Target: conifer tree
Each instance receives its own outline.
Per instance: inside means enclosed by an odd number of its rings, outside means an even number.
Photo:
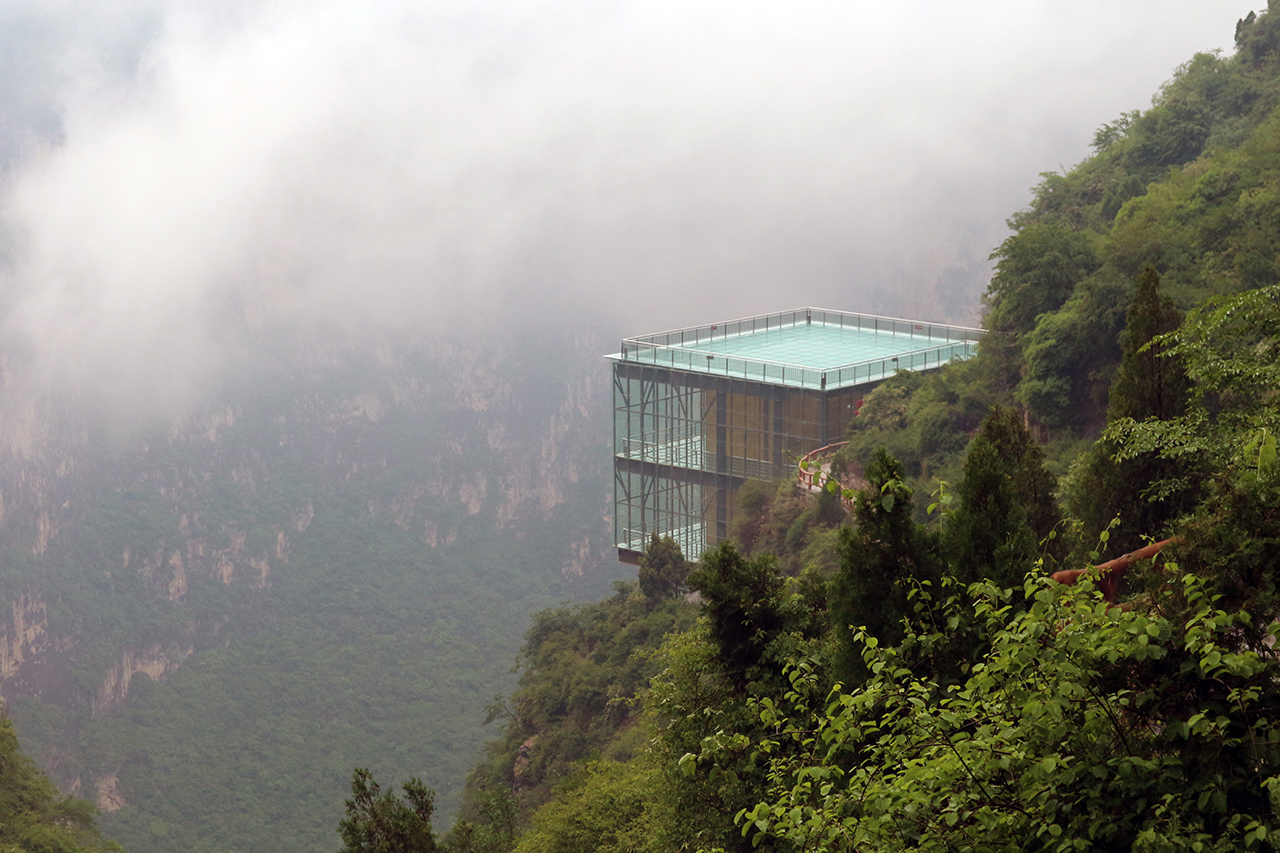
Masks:
[[[958,507],[949,515],[945,535],[946,550],[955,576],[965,585],[989,578],[999,587],[1017,587],[1036,556],[1037,541],[1029,523],[1026,503],[1015,489],[1013,473],[1018,467],[1002,456],[985,432],[979,432],[971,442],[965,463],[963,477],[957,487]]]
[[[669,535],[660,538],[655,531],[639,561],[638,584],[645,596],[652,600],[657,601],[673,597],[682,590],[692,565],[686,560],[677,542]]]
[[[653,749],[667,758],[669,771],[663,796],[678,832],[673,844],[657,845],[646,849],[718,849],[733,853],[774,853],[776,845],[755,846],[733,827],[733,815],[759,802],[765,794],[767,763],[745,753],[738,744],[765,737],[767,732],[750,703],[753,698],[782,696],[790,682],[783,671],[798,635],[786,583],[772,555],[745,558],[728,541],[705,553],[699,567],[689,574],[688,585],[704,598],[699,629],[668,646],[663,674],[656,678],[645,703],[660,719]]]
[[[368,769],[356,768],[351,779],[352,798],[346,801],[347,816],[340,821],[338,831],[344,842],[343,853],[434,853],[436,847],[431,822],[434,806],[434,792],[426,788],[420,780],[411,777],[404,785],[405,801],[400,800],[390,791],[384,793]]]
[[[1111,542],[1123,552],[1139,546],[1144,535],[1157,536],[1167,521],[1193,507],[1199,492],[1192,460],[1175,461],[1150,453],[1116,462],[1117,444],[1104,438],[1097,442],[1082,462],[1072,493],[1073,513],[1083,522],[1086,536],[1091,538],[1107,528],[1113,518],[1119,517],[1121,523],[1110,532]],[[1123,360],[1112,386],[1108,409],[1108,423],[1128,417],[1136,421],[1174,419],[1186,413],[1192,388],[1181,359],[1164,355],[1157,336],[1176,330],[1181,324],[1181,315],[1170,300],[1160,295],[1160,276],[1150,264],[1141,271],[1133,300],[1128,310],[1123,343]]]
[[[958,505],[948,517],[943,538],[954,575],[965,584],[988,578],[1001,587],[1017,587],[1043,548],[1046,557],[1060,559],[1066,555],[1064,541],[1050,538],[1061,518],[1054,496],[1057,480],[1045,469],[1044,454],[1015,412],[998,406],[991,409],[971,443],[957,490]]]
[[[702,595],[704,602],[703,611],[709,623],[712,637],[719,647],[720,655],[727,676],[740,689],[763,674],[759,669],[769,644],[783,631],[784,621],[781,598],[784,583],[773,556],[765,555],[750,560],[743,557],[732,543],[727,542],[705,553],[701,566],[688,575],[688,586]]]
[[[1139,276],[1133,301],[1127,313],[1126,326],[1122,341],[1123,359],[1111,389],[1108,410],[1108,422],[1127,417],[1141,420],[1151,417],[1166,421],[1184,413],[1190,398],[1191,387],[1182,360],[1164,355],[1161,343],[1153,340],[1156,336],[1176,330],[1181,324],[1183,318],[1172,301],[1160,293],[1160,276],[1152,265],[1144,266]]]
[[[869,486],[857,494],[853,515],[854,527],[841,529],[842,562],[830,592],[831,617],[836,639],[836,670],[846,682],[864,677],[860,646],[854,642],[854,629],[862,627],[884,645],[896,645],[903,633],[902,621],[911,611],[908,594],[912,581],[931,581],[938,576],[939,557],[935,537],[914,521],[912,494],[904,482],[904,470],[900,462],[881,447],[865,470]]]
[[[1014,492],[1026,514],[1026,520],[1036,541],[1044,544],[1061,520],[1061,515],[1054,495],[1057,488],[1056,478],[1045,468],[1045,454],[1015,411],[995,406],[981,425],[981,434],[993,447],[999,460],[1004,463]],[[1059,559],[1064,556],[1055,541],[1047,545],[1048,552]]]

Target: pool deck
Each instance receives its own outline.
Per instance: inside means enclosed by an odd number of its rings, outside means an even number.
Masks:
[[[606,357],[617,362],[636,362],[793,387],[832,389],[882,380],[900,370],[927,370],[973,355],[984,330],[948,325],[809,308],[626,339],[620,352]]]

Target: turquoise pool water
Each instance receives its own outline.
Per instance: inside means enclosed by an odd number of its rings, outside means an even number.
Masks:
[[[948,344],[946,339],[892,332],[813,324],[747,333],[694,344],[680,345],[675,348],[719,355],[753,359],[797,366],[820,371],[860,362],[892,358],[910,352]]]

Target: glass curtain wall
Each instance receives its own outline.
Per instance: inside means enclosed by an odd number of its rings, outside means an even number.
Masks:
[[[658,367],[614,362],[615,542],[620,550],[639,553],[652,533],[672,536],[691,559],[727,538],[736,513],[736,490],[747,479],[771,480],[790,475],[798,457],[841,437],[864,389],[844,389],[829,393]]]
[[[706,419],[704,392],[698,385],[683,381],[688,376],[677,371],[616,365],[614,375],[615,539],[618,549],[641,552],[651,533],[674,538],[686,554],[700,554],[706,546],[703,472]]]

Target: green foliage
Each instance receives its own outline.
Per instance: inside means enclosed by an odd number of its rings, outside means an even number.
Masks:
[[[942,560],[936,535],[914,522],[912,492],[903,482],[903,467],[882,448],[866,471],[868,488],[857,493],[853,527],[841,530],[842,564],[830,587],[831,620],[836,642],[836,667],[842,678],[853,679],[864,675],[856,634],[864,630],[886,644],[895,645],[903,636],[904,622],[913,612],[909,599],[914,590],[939,578]]]
[[[484,742],[482,723],[486,698],[510,680],[509,661],[529,606],[555,601],[528,561],[538,560],[533,542],[494,543],[469,555],[431,555],[418,538],[392,524],[371,523],[356,510],[317,500],[309,537],[295,537],[291,565],[308,573],[273,575],[271,620],[229,644],[193,655],[162,681],[138,689],[137,675],[128,704],[111,714],[82,722],[73,745],[82,750],[77,772],[86,779],[117,770],[128,805],[101,818],[103,828],[132,851],[181,846],[200,853],[267,844],[282,850],[318,849],[329,842],[352,767],[378,759],[377,774],[404,778],[414,775],[448,780],[451,789],[436,802],[442,811],[456,811],[464,780]]]
[[[637,725],[639,698],[660,666],[651,656],[669,634],[692,626],[697,608],[678,597],[656,601],[621,583],[612,597],[599,603],[548,609],[534,616],[516,663],[522,671],[517,689],[490,707],[490,720],[504,720],[502,735],[488,745],[488,756],[471,774],[461,815],[481,836],[485,827],[495,824],[491,806],[495,798],[507,798],[514,789],[519,823],[550,798],[557,785],[572,777],[579,762],[602,757],[625,761],[643,745],[643,730]]]
[[[1258,466],[1246,450],[1262,428],[1272,435],[1280,424],[1280,403],[1274,390],[1280,386],[1280,361],[1277,357],[1277,331],[1280,327],[1280,286],[1272,286],[1236,296],[1212,301],[1189,315],[1182,328],[1158,339],[1168,357],[1182,360],[1188,377],[1195,383],[1191,405],[1184,415],[1158,420],[1117,419],[1104,436],[1118,446],[1117,459],[1124,460],[1147,454],[1177,463],[1190,458],[1237,476]]]
[[[1182,91],[1183,87],[1168,87],[1165,94],[1153,108],[1137,118],[1131,129],[1130,142],[1123,152],[1122,161],[1129,169],[1140,174],[1156,175],[1163,170],[1192,161],[1202,152],[1209,138],[1214,116],[1207,100],[1197,90]],[[1191,61],[1210,63],[1214,60],[1207,55],[1200,54],[1205,58]]]
[[[1019,381],[1014,396],[1037,421],[1053,428],[1070,432],[1095,427],[1106,407],[1106,395],[1120,351],[1118,336],[1122,328],[1128,290],[1112,278],[1100,274],[1079,285],[1059,311],[1040,315],[1034,328],[1023,337]]]
[[[1028,226],[1006,240],[991,256],[996,265],[986,299],[991,308],[987,316],[987,327],[990,332],[1017,338],[1031,331],[1040,315],[1060,308],[1078,285],[1101,265],[1096,253],[1094,235],[1054,225],[1037,223]]]
[[[1280,49],[1280,15],[1272,14],[1271,3],[1268,1],[1268,10],[1261,15],[1257,15],[1252,11],[1243,19],[1237,22],[1235,34],[1235,41],[1240,59],[1251,66],[1259,66],[1275,63],[1277,53]]]
[[[782,595],[785,584],[772,556],[745,559],[732,543],[725,543],[704,554],[702,563],[688,578],[689,587],[700,594],[713,641],[717,644],[720,658],[729,677],[740,688],[761,677],[767,648],[783,630]]]
[[[1044,451],[1034,440],[1022,420],[1015,411],[997,406],[991,410],[977,434],[992,446],[1020,503],[1033,537],[1040,543],[1049,539],[1062,520],[1055,497],[1057,482],[1045,467],[1046,461]],[[1048,553],[1060,559],[1063,553],[1051,545]]]
[[[352,774],[351,785],[352,798],[346,801],[346,817],[340,821],[338,831],[344,842],[342,853],[434,853],[436,847],[431,821],[434,810],[434,792],[427,789],[419,779],[412,778],[403,784],[405,795],[403,802],[390,791],[384,793],[367,769],[357,768]]]
[[[759,750],[771,756],[775,798],[738,815],[745,833],[783,838],[807,850],[887,850],[1127,849],[1136,844],[1202,849],[1259,849],[1274,824],[1269,795],[1280,770],[1280,720],[1275,720],[1277,659],[1269,650],[1239,649],[1231,636],[1249,615],[1218,610],[1200,579],[1179,573],[1177,582],[1189,605],[1184,620],[1099,606],[1087,585],[1064,592],[1041,581],[1027,581],[1028,609],[1011,611],[988,589],[971,604],[974,620],[985,624],[992,651],[964,684],[945,690],[916,676],[894,652],[865,640],[866,661],[874,676],[860,691],[834,690],[825,706],[808,706],[811,717],[782,716],[773,702],[758,703],[761,720],[782,733]],[[792,700],[799,702],[809,689],[803,669],[794,671]],[[777,753],[793,743],[801,746],[796,754]]]
[[[1160,295],[1160,277],[1153,266],[1146,265],[1140,273],[1133,301],[1128,309],[1124,337],[1124,355],[1111,392],[1108,420],[1123,418],[1144,419],[1148,417],[1165,420],[1183,415],[1189,401],[1190,385],[1180,358],[1162,358],[1163,345],[1155,337],[1176,330],[1181,324],[1182,316],[1170,300]]]
[[[1181,310],[1192,308],[1208,296],[1273,284],[1280,276],[1275,260],[1280,250],[1280,158],[1276,156],[1280,117],[1273,114],[1280,101],[1280,64],[1276,64],[1275,15],[1269,12],[1239,25],[1239,53],[1230,59],[1201,53],[1177,70],[1146,112],[1129,112],[1099,130],[1094,141],[1095,154],[1065,174],[1045,174],[1029,208],[1011,219],[1016,232],[992,255],[998,265],[986,298],[988,335],[977,356],[997,390],[1016,384],[1016,399],[1039,422],[1060,432],[1093,435],[1103,426],[1112,374],[1122,355],[1115,341],[1129,300],[1128,284],[1149,263],[1164,277],[1164,288]]]
[[[1071,504],[1088,538],[1108,529],[1122,553],[1139,546],[1142,536],[1158,536],[1170,520],[1191,509],[1197,500],[1204,471],[1196,459],[1186,458],[1176,463],[1149,452],[1119,461],[1115,458],[1118,448],[1113,440],[1102,439],[1083,457],[1071,481]],[[1148,264],[1141,272],[1133,301],[1129,307],[1124,338],[1124,357],[1110,393],[1109,420],[1167,421],[1184,415],[1190,401],[1191,385],[1181,358],[1166,357],[1159,336],[1177,329],[1182,317],[1170,300],[1160,295],[1160,275]],[[1118,517],[1118,528],[1111,524]]]
[[[754,847],[734,828],[732,815],[760,801],[765,792],[767,763],[741,747],[769,733],[747,709],[750,698],[774,695],[782,686],[781,680],[758,681],[741,688],[720,659],[718,643],[710,636],[710,622],[701,619],[695,630],[671,639],[659,655],[664,665],[646,700],[646,713],[655,733],[651,749],[660,766],[657,792],[649,813],[655,816],[656,849],[720,849],[746,852]],[[779,663],[812,647],[779,639],[767,650]],[[771,843],[761,849],[775,849]]]
[[[661,800],[658,790],[658,773],[649,760],[638,759],[630,763],[602,762],[588,764],[575,780],[559,790],[557,798],[539,809],[533,819],[533,828],[521,838],[515,849],[516,853],[631,853],[667,849],[658,845],[658,821],[654,813]]]
[[[1036,554],[1036,541],[1027,522],[1023,505],[1015,491],[1003,460],[989,440],[980,434],[971,443],[962,479],[957,488],[959,507],[948,516],[946,539],[957,577],[964,583],[972,583],[988,577],[999,586],[1009,586],[1014,578],[1021,575]]]
[[[661,669],[644,701],[654,740],[645,760],[582,771],[538,820],[536,849],[584,850],[596,838],[609,849],[944,850],[1272,850],[1280,788],[1280,674],[1272,648],[1280,549],[1279,387],[1280,263],[1280,42],[1274,10],[1240,21],[1237,56],[1198,55],[1177,71],[1146,112],[1129,112],[1098,131],[1093,156],[1066,174],[1045,174],[1030,207],[1011,220],[1016,233],[998,249],[979,357],[929,374],[899,374],[868,394],[836,464],[867,479],[848,531],[808,522],[822,509],[787,489],[752,482],[742,489],[733,547],[713,551],[688,584],[705,598],[704,617],[693,631],[670,637],[654,658]],[[1134,536],[1179,515],[1165,559],[1130,572],[1142,591],[1119,607],[1101,605],[1089,581],[1061,589],[1043,577],[1068,552],[1075,525],[1059,519],[1050,467],[1058,473],[1112,419],[1094,455],[1112,479],[1077,466],[1071,486],[1110,532],[1117,509],[1135,525],[1110,537],[1127,550]],[[1176,332],[1177,315],[1211,296],[1262,287],[1245,297],[1210,303]],[[1143,519],[1151,497],[1168,498],[1159,523]],[[829,566],[836,545],[841,564],[828,581],[816,567]],[[928,510],[911,499],[922,488],[935,493]],[[941,534],[917,523],[936,513]]]
[[[386,778],[430,777],[444,821],[456,814],[468,772],[483,746],[485,702],[516,683],[509,666],[531,613],[571,598],[598,597],[625,568],[606,566],[572,582],[562,573],[573,540],[599,531],[599,489],[607,462],[589,442],[564,452],[582,455],[579,484],[556,509],[506,503],[506,528],[497,524],[505,465],[522,465],[483,438],[500,425],[512,446],[539,446],[566,377],[579,366],[550,347],[540,350],[539,373],[520,387],[483,387],[494,379],[470,361],[465,372],[442,369],[440,352],[408,354],[391,344],[371,360],[340,352],[280,371],[256,364],[222,409],[151,431],[140,445],[123,436],[90,435],[87,446],[71,450],[64,479],[45,472],[53,534],[43,555],[30,552],[42,522],[33,502],[6,499],[6,546],[0,549],[0,585],[8,595],[46,604],[49,652],[26,662],[18,684],[5,687],[24,746],[66,790],[95,791],[114,779],[123,806],[98,818],[104,833],[135,853],[180,849],[200,853],[238,849],[304,851],[331,848],[352,767],[367,766]],[[134,672],[127,702],[115,707],[103,684],[140,665],[169,670],[154,682]],[[470,507],[456,496],[460,485],[488,498]],[[455,400],[451,374],[467,385],[462,406]],[[477,393],[505,403],[477,412]],[[22,693],[38,685],[42,703]],[[175,582],[180,560],[187,588]]]
[[[507,853],[514,845],[519,832],[520,810],[515,798],[507,788],[496,787],[485,790],[472,798],[468,805],[475,820],[459,820],[450,831],[442,847],[452,853]]]
[[[1215,593],[1216,606],[1229,612],[1237,610],[1262,615],[1261,619],[1240,623],[1233,641],[1242,646],[1256,648],[1269,647],[1272,631],[1264,622],[1268,615],[1280,613],[1280,598],[1277,594],[1277,579],[1280,575],[1280,521],[1275,510],[1280,504],[1280,477],[1274,468],[1259,479],[1247,473],[1236,482],[1219,488],[1210,494],[1200,512],[1179,528],[1177,541],[1170,550],[1181,566],[1206,578]],[[1168,598],[1169,577],[1157,573],[1150,579],[1151,595]]]
[[[835,464],[856,468],[869,466],[881,447],[902,464],[906,481],[915,489],[926,487],[932,478],[951,478],[958,469],[957,458],[967,445],[969,433],[976,429],[992,404],[1002,396],[989,374],[981,372],[990,366],[989,361],[974,360],[950,365],[927,374],[901,372],[875,388],[866,397],[858,416],[848,426],[849,443],[837,456]],[[980,346],[984,347],[995,338],[989,335]]]
[[[656,659],[662,667],[645,699],[646,718],[654,733],[650,752],[660,761],[660,783],[652,814],[659,817],[655,826],[659,849],[694,847],[745,850],[751,846],[734,829],[731,815],[759,800],[765,789],[765,764],[743,751],[741,744],[768,734],[747,710],[752,698],[777,695],[786,685],[782,673],[788,660],[814,659],[814,666],[826,673],[828,621],[826,611],[827,582],[814,570],[793,579],[782,579],[771,557],[746,560],[729,544],[704,555],[704,565],[690,580],[704,595],[703,614],[694,630],[667,640]]]
[[[692,564],[685,560],[679,546],[670,535],[660,538],[655,531],[640,558],[638,577],[638,584],[641,592],[646,596],[656,601],[672,597],[681,593]]]
[[[970,601],[953,597],[936,606],[953,615],[944,622],[904,622],[904,637],[893,647],[864,632],[856,636],[869,677],[854,690],[837,685],[822,704],[811,699],[821,680],[802,659],[791,663],[791,691],[754,702],[761,726],[780,733],[754,745],[754,758],[770,761],[771,796],[737,814],[744,834],[818,850],[1196,849],[1201,850],[1272,849],[1280,769],[1280,657],[1272,649],[1280,609],[1275,580],[1280,568],[1280,473],[1272,434],[1280,369],[1272,353],[1280,306],[1274,289],[1232,298],[1193,315],[1181,330],[1154,339],[1197,380],[1197,394],[1215,398],[1216,406],[1108,432],[1122,460],[1136,453],[1199,454],[1226,464],[1197,513],[1182,522],[1162,564],[1144,570],[1148,592],[1124,608],[1098,603],[1089,580],[1065,589],[1031,572],[1022,586],[1025,602],[987,582],[969,586]],[[977,630],[983,653],[956,685],[917,664],[931,650],[955,648],[955,627]],[[960,485],[960,508],[947,515],[955,560],[980,543],[1012,540],[955,523],[969,497]],[[998,455],[985,435],[971,446],[975,486],[998,492]],[[1151,275],[1141,300],[1159,310]],[[1143,343],[1136,333],[1129,340],[1130,353],[1141,354]],[[977,563],[998,567],[998,552]],[[992,516],[1008,516],[1007,500]]]
[[[971,443],[962,479],[940,492],[946,548],[915,522],[905,469],[882,449],[865,468],[869,486],[858,495],[852,530],[842,531],[844,565],[828,585],[809,575],[787,582],[767,556],[745,558],[729,545],[711,554],[689,582],[705,596],[705,617],[694,632],[671,638],[657,657],[663,667],[646,699],[656,776],[594,800],[585,786],[549,808],[536,849],[581,849],[593,837],[638,849],[988,850],[1035,849],[1272,849],[1274,790],[1280,790],[1280,663],[1266,639],[1280,629],[1275,581],[1280,565],[1280,469],[1274,431],[1280,373],[1274,354],[1280,299],[1263,290],[1215,306],[1157,342],[1165,360],[1141,362],[1151,318],[1167,310],[1148,275],[1132,308],[1122,407],[1168,398],[1148,377],[1171,357],[1182,358],[1202,397],[1214,402],[1113,438],[1120,456],[1140,451],[1139,438],[1177,423],[1186,442],[1228,463],[1198,514],[1182,522],[1166,562],[1133,571],[1147,590],[1121,608],[1100,603],[1088,579],[1066,589],[1046,580],[1037,539],[1062,539],[1045,457],[1015,412],[995,408]],[[923,383],[885,397],[906,411]],[[625,843],[597,816],[611,809],[619,815]],[[840,662],[856,653],[858,672]],[[852,676],[833,688],[834,674]]]
[[[747,557],[761,552],[775,555],[782,573],[793,576],[814,563],[825,569],[835,566],[823,541],[829,542],[831,533],[843,522],[847,514],[839,494],[826,491],[818,493],[816,501],[812,494],[798,488],[794,479],[789,477],[772,483],[749,479],[738,492],[738,507],[729,537]]]
[[[956,487],[956,505],[946,518],[944,541],[954,574],[965,584],[988,578],[1001,588],[1014,586],[1036,561],[1042,541],[1046,542],[1045,556],[1061,559],[1066,552],[1054,533],[1061,520],[1055,502],[1056,480],[1044,469],[1044,455],[1014,412],[995,407],[970,445],[962,478]]]
[[[0,851],[7,853],[103,853],[120,850],[101,836],[94,825],[95,808],[86,801],[61,796],[45,774],[38,769],[33,761],[18,753],[18,741],[8,717],[0,714]]]
[[[655,732],[651,750],[660,767],[658,802],[664,805],[668,818],[657,829],[661,848],[733,849],[744,845],[730,818],[737,810],[758,802],[763,788],[763,765],[736,766],[711,778],[711,762],[692,761],[716,737],[753,726],[739,691],[725,675],[706,620],[700,620],[694,629],[668,639],[656,657],[661,667],[646,698],[646,714]]]

